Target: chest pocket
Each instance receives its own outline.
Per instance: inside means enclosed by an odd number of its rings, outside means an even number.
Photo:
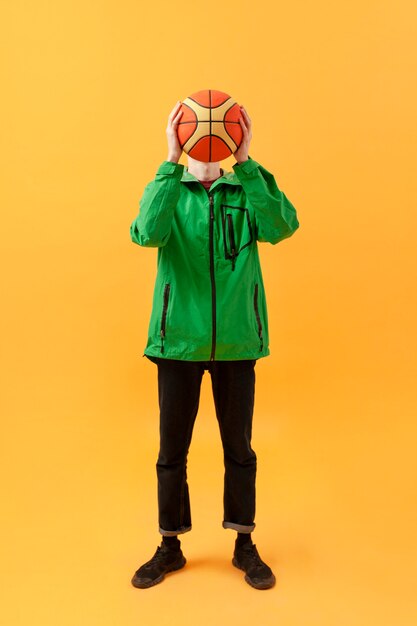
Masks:
[[[235,269],[236,260],[239,254],[242,250],[250,245],[253,240],[253,230],[248,209],[243,207],[239,207],[222,204],[221,209],[222,226],[223,242],[225,258],[231,261],[231,270]]]

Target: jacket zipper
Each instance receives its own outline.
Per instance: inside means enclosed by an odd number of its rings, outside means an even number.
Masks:
[[[212,295],[212,343],[210,361],[213,361],[215,356],[216,342],[216,290],[214,266],[214,201],[213,196],[209,193],[210,220],[209,225],[209,242],[210,264],[210,272]]]
[[[164,345],[166,326],[166,321],[168,305],[169,300],[170,288],[170,284],[166,284],[164,289],[163,298],[163,309],[162,313],[160,333],[161,339],[161,353],[164,353]]]
[[[228,212],[227,216],[229,231],[229,235],[231,250],[232,268],[232,272],[235,269],[236,253],[235,239],[234,235],[233,220],[232,215]]]
[[[258,333],[260,341],[260,351],[262,352],[263,348],[263,344],[262,325],[259,312],[258,301],[258,284],[255,284],[254,299],[254,306],[255,312],[258,328]]]

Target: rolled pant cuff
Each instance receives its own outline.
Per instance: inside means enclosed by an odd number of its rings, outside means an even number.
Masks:
[[[252,532],[255,528],[256,524],[255,523],[251,525],[243,525],[225,521],[223,521],[223,528],[227,529],[231,529],[236,531],[240,533],[244,533],[248,534]]]
[[[183,527],[179,528],[181,529],[169,531],[171,530],[165,530],[159,527],[159,531],[161,535],[169,537],[176,536],[180,534],[183,534],[190,531],[192,527],[190,526],[188,527]]]

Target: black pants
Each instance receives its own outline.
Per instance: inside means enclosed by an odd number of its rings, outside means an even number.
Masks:
[[[148,357],[158,365],[158,386],[160,413],[160,447],[157,465],[159,525],[160,534],[168,536],[177,535],[191,530],[191,515],[187,476],[187,458],[195,420],[198,410],[202,377],[206,369],[210,372],[217,419],[219,424],[224,454],[224,514],[223,527],[249,533],[254,529],[255,502],[256,455],[251,446],[255,382],[255,360],[197,362]]]

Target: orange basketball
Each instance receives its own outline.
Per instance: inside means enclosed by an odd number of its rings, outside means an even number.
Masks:
[[[241,113],[239,105],[226,93],[216,90],[202,90],[191,95],[183,101],[180,109],[183,113],[180,119],[177,130],[179,142],[183,150],[191,157],[197,160],[207,162],[216,162],[225,159],[237,150],[242,140],[242,130],[239,120]]]

